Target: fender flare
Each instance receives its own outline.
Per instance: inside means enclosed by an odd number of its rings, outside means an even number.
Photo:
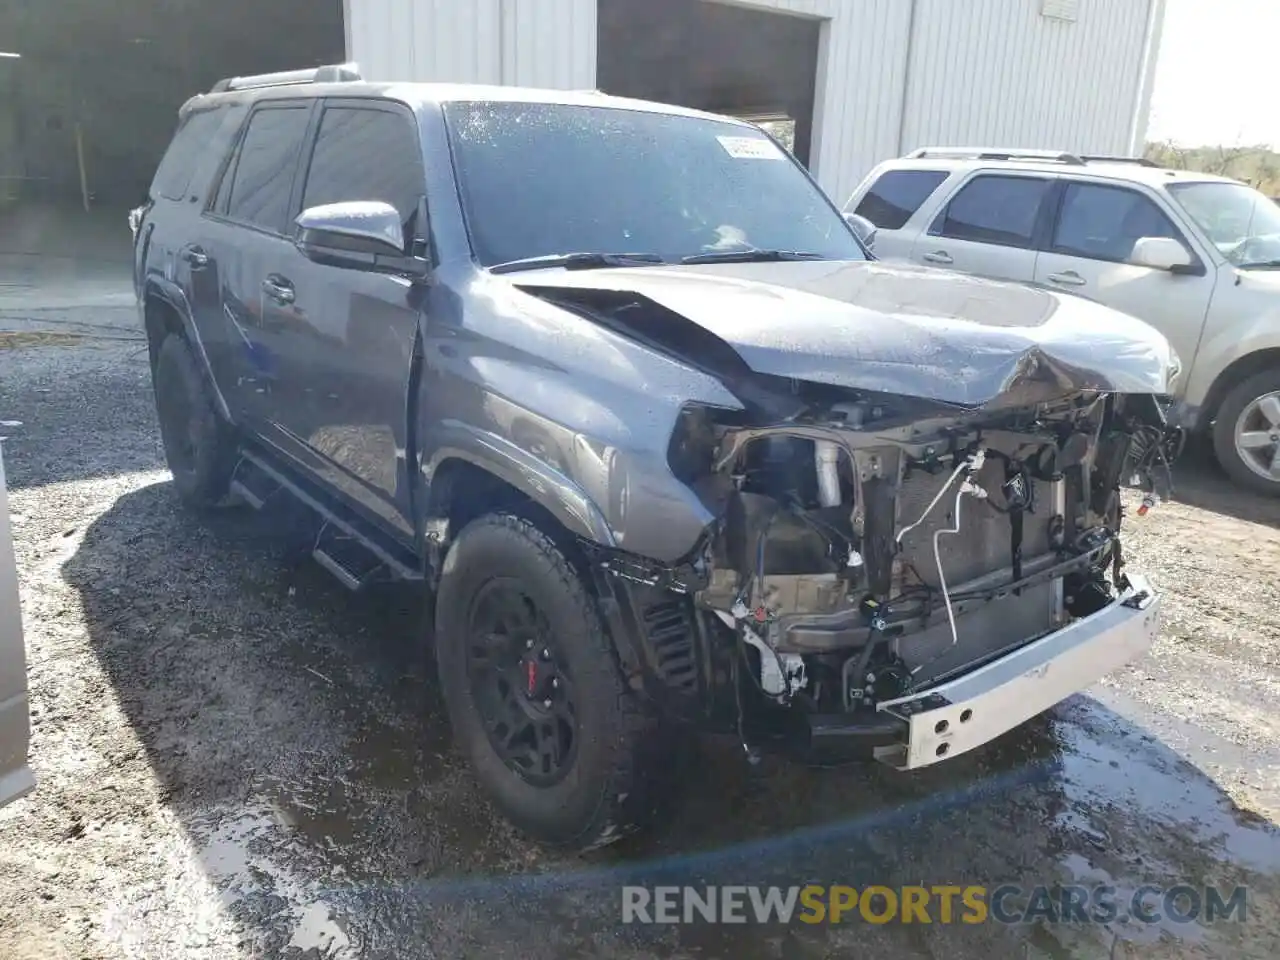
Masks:
[[[154,274],[145,278],[142,293],[145,323],[145,303],[153,297],[163,302],[174,311],[182,325],[186,339],[193,346],[197,361],[210,387],[220,415],[229,423],[234,422],[227,402],[213,374],[206,350],[194,320],[193,312],[185,293],[179,285],[168,279]]]
[[[448,421],[440,426],[439,443],[434,445],[431,457],[421,463],[420,472],[428,492],[440,467],[449,460],[461,460],[488,472],[550,511],[563,526],[572,533],[607,547],[617,547],[616,536],[599,507],[581,487],[562,472],[506,439],[458,421]]]

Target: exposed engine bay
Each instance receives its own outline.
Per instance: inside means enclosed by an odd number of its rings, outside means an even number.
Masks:
[[[626,549],[590,550],[633,597],[614,603],[635,611],[614,624],[619,634],[636,638],[624,658],[629,676],[662,697],[674,690],[678,714],[721,728],[733,717],[748,754],[776,733],[801,735],[809,745],[860,743],[899,769],[912,769],[985,743],[1147,651],[1158,633],[1159,595],[1138,572],[1126,575],[1120,539],[1122,485],[1141,487],[1143,514],[1170,491],[1170,465],[1181,449],[1181,434],[1167,427],[1162,404],[1179,366],[1166,340],[1132,317],[1038,288],[880,263],[718,267],[675,267],[530,277],[520,289],[687,370],[690,380],[671,384],[666,396],[703,394],[676,407],[665,458],[680,491],[649,475],[640,501],[663,509],[636,511],[620,498],[617,520],[677,518],[689,493],[698,504],[700,537],[683,553],[639,547],[670,547],[659,529],[627,525]]]
[[[719,519],[705,547],[704,577],[692,600],[712,616],[736,651],[735,678],[761,701],[822,715],[866,712],[970,670],[1107,606],[1127,584],[1120,540],[1122,485],[1142,487],[1144,513],[1170,491],[1169,466],[1180,450],[1181,436],[1167,428],[1156,397],[1086,392],[1027,407],[959,411],[927,401],[890,397],[828,398],[819,387],[800,413],[769,427],[734,424],[735,415],[704,408],[689,408],[668,455],[674,471],[716,509]]]

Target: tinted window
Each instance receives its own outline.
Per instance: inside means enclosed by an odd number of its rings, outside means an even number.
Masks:
[[[306,107],[262,109],[253,114],[241,145],[235,167],[226,214],[230,218],[274,231],[282,231],[287,213],[296,159],[308,121],[309,111]]]
[[[671,259],[708,253],[768,249],[811,252],[829,259],[866,259],[846,222],[790,156],[757,128],[717,119],[597,106],[525,103],[457,102],[445,105],[448,127],[469,232],[476,258],[485,265],[565,252],[652,253]]]
[[[216,109],[189,113],[182,121],[155,174],[151,188],[152,198],[161,197],[174,200],[184,199],[194,171],[209,149],[220,126],[224,112]]]
[[[426,190],[415,125],[406,114],[375,109],[334,107],[325,109],[310,165],[303,200],[303,208],[342,201],[379,200],[395,206],[406,225],[416,211],[419,198]]]
[[[1012,246],[1030,246],[1040,205],[1050,186],[1050,181],[1024,177],[980,176],[967,183],[950,203],[932,232],[958,239]]]
[[[944,180],[948,174],[942,171],[914,170],[896,170],[887,172],[878,178],[858,205],[855,213],[867,218],[879,228],[890,230],[900,229]]]
[[[1121,262],[1129,259],[1136,241],[1144,237],[1170,237],[1181,240],[1176,229],[1163,212],[1149,199],[1131,190],[1084,183],[1069,183],[1066,188],[1052,247],[1059,252],[1096,259]]]

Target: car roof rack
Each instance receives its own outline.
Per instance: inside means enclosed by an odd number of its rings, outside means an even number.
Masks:
[[[1084,159],[1077,155],[1060,151],[971,147],[920,147],[906,155],[908,159],[936,158],[994,160],[1031,160],[1079,165],[1084,164]]]
[[[344,64],[326,65],[314,68],[246,76],[225,78],[215,83],[210,92],[214,93],[280,86],[319,83],[357,82],[363,79],[357,64],[349,62]]]
[[[1097,162],[1131,164],[1147,167],[1157,167],[1158,165],[1153,161],[1145,157],[1106,155],[1084,155],[1080,158],[1086,162]]]
[[[1105,163],[1125,163],[1148,167],[1158,167],[1156,163],[1144,157],[1109,155],[1087,155],[1058,151],[1023,149],[1006,149],[975,147],[921,147],[907,154],[908,159],[938,158],[1007,161],[1026,160],[1059,163],[1076,166],[1092,162]]]

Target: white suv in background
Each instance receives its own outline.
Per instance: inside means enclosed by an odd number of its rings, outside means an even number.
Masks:
[[[1029,282],[1087,297],[1145,320],[1167,337],[1183,363],[1171,418],[1189,430],[1210,429],[1218,460],[1241,485],[1280,497],[1280,206],[1239,181],[1192,172],[1164,169],[1139,159],[989,149],[923,148],[874,168],[844,207],[875,225],[874,253],[882,259],[931,265],[983,276]]]

